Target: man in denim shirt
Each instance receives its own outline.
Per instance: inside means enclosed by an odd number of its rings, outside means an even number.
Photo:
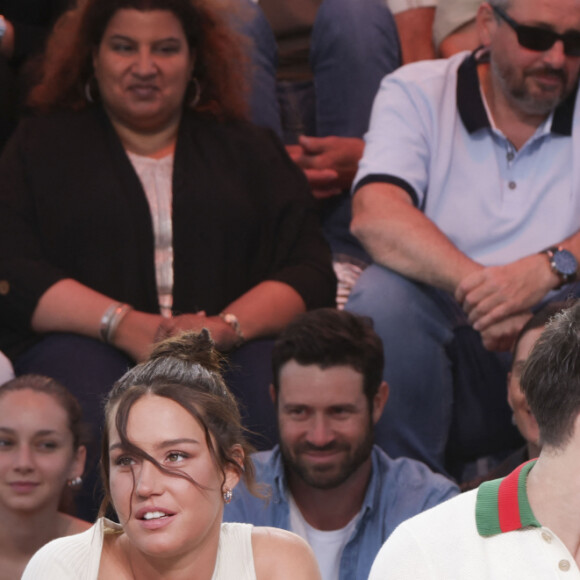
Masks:
[[[382,344],[368,319],[333,309],[320,309],[301,315],[282,334],[274,346],[272,396],[277,410],[280,444],[270,451],[258,453],[254,456],[257,481],[268,485],[271,492],[267,500],[256,497],[240,484],[236,488],[233,500],[225,509],[224,520],[248,522],[291,530],[307,540],[315,552],[324,580],[366,580],[376,553],[397,525],[408,518],[457,494],[457,487],[442,476],[433,473],[420,462],[405,458],[393,460],[374,444],[373,428],[380,416],[388,396],[388,385],[381,379],[384,362]]]

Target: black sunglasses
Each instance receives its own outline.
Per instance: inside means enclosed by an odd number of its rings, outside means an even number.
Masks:
[[[509,16],[500,8],[493,6],[493,11],[511,27],[516,33],[519,44],[523,47],[532,50],[542,52],[548,50],[554,45],[556,41],[561,40],[564,46],[564,53],[569,56],[580,57],[580,32],[574,31],[567,32],[563,34],[559,34],[551,30],[538,27],[519,24]]]

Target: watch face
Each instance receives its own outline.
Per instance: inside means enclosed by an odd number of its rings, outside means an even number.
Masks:
[[[577,271],[578,265],[576,260],[572,253],[567,250],[561,250],[554,253],[553,258],[554,263],[557,270],[562,276],[569,277],[574,275]]]

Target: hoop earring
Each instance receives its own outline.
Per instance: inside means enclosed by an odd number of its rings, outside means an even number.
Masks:
[[[84,94],[86,99],[88,103],[92,104],[95,103],[95,98],[93,97],[91,85],[92,81],[94,80],[94,76],[89,79],[86,82],[84,86]]]
[[[233,495],[233,493],[231,489],[226,487],[223,493],[223,500],[225,504],[229,504],[231,502]]]
[[[74,489],[79,488],[82,484],[83,482],[82,477],[79,476],[67,481],[67,485],[71,488]]]
[[[201,98],[201,87],[199,82],[195,76],[191,76],[190,85],[195,93],[193,97],[190,100],[189,107],[194,108],[198,105]]]

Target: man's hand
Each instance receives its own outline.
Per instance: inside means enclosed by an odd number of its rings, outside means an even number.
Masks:
[[[462,306],[475,330],[483,332],[515,314],[528,310],[545,296],[550,289],[556,288],[560,280],[550,269],[547,256],[540,254],[534,254],[503,266],[487,267],[472,273],[464,278],[456,289],[455,298]]]
[[[410,8],[394,14],[401,47],[403,65],[420,60],[435,58],[435,53],[432,36],[432,31],[435,11],[435,7],[419,7],[415,8]]]
[[[505,318],[499,322],[488,326],[481,334],[484,347],[488,350],[493,351],[510,351],[515,341],[521,330],[526,323],[532,316],[532,312],[524,312]]]
[[[301,136],[298,145],[290,145],[286,147],[291,158],[304,172],[311,186],[315,198],[324,199],[340,193],[344,190],[350,188],[358,167],[358,163],[363,153],[364,143],[361,139],[331,136],[322,138]]]

